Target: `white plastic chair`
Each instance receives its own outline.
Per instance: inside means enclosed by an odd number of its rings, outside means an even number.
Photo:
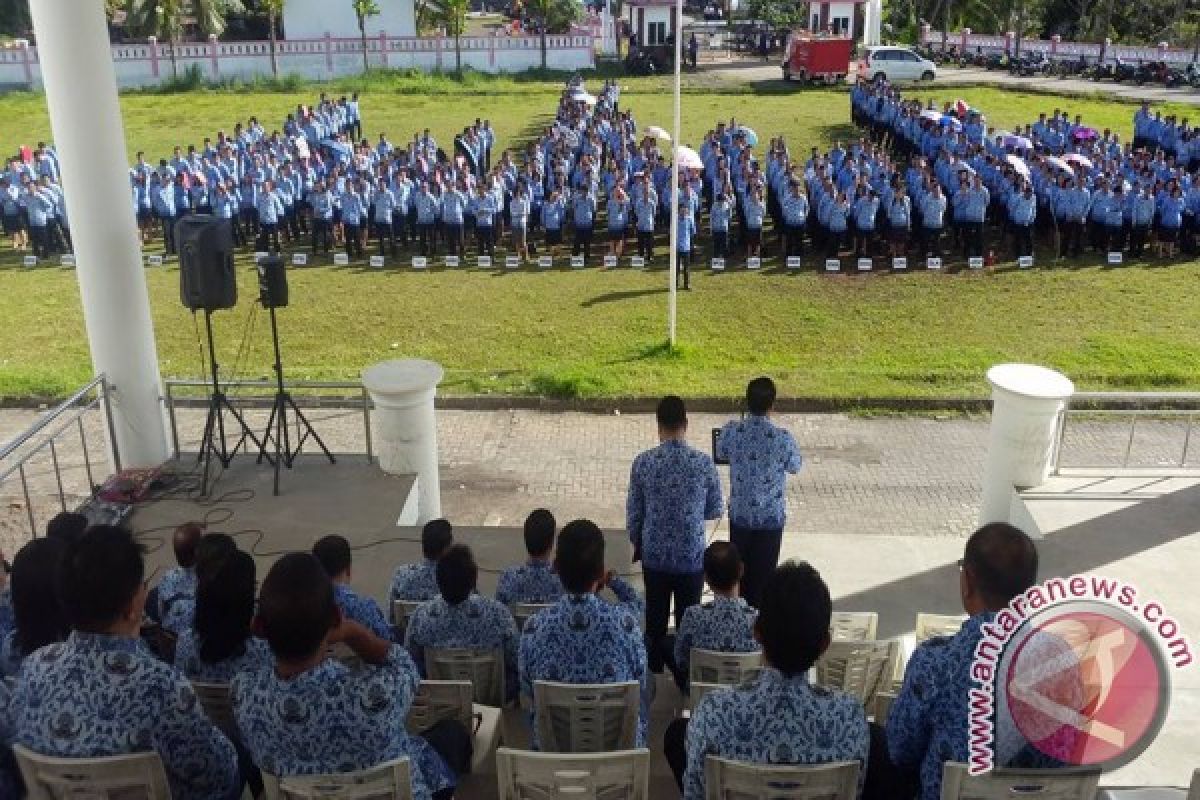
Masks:
[[[419,606],[423,604],[424,601],[393,600],[391,609],[392,613],[392,624],[398,631],[403,632],[407,625],[408,620]]]
[[[206,683],[193,681],[191,684],[204,711],[213,724],[232,740],[239,740],[240,736],[233,713],[229,685],[222,683]]]
[[[958,633],[966,619],[966,615],[946,615],[918,612],[916,618],[914,632],[916,644],[920,644],[936,636],[951,636]]]
[[[504,655],[501,649],[479,649],[425,648],[426,674],[430,680],[449,681],[469,681],[474,688],[474,701],[481,704],[501,708],[505,705],[506,687]]]
[[[1099,767],[1030,770],[999,768],[982,775],[973,776],[968,773],[967,765],[959,762],[946,762],[943,767],[942,800],[1011,800],[1015,797],[1032,798],[1039,800],[1093,800],[1101,774]]]
[[[880,691],[875,694],[872,706],[870,710],[873,721],[880,725],[885,725],[892,706],[897,698],[897,693],[890,691]]]
[[[692,681],[689,686],[688,707],[693,710],[698,707],[705,696],[714,690],[731,688],[724,684]]]
[[[472,773],[477,775],[499,745],[501,730],[499,709],[473,704],[473,687],[468,681],[422,681],[409,712],[406,726],[410,733],[421,734],[443,720],[455,720],[462,724],[471,736],[473,744]]]
[[[15,743],[12,748],[28,793],[28,800],[74,800],[79,797],[88,800],[170,800],[171,796],[163,764],[157,752],[139,753],[97,758],[60,758],[41,755]]]
[[[730,760],[710,755],[705,759],[705,800],[853,800],[857,797],[859,762],[855,761],[816,765],[775,765],[755,764]]]
[[[835,641],[873,641],[876,637],[878,622],[878,614],[874,612],[855,612],[833,611],[830,625],[831,639]]]
[[[279,777],[263,773],[264,788],[267,800],[413,800],[409,762],[407,758],[400,758],[359,771],[330,775]]]
[[[562,797],[574,800],[648,800],[649,751],[645,749],[589,754],[565,754],[522,751],[502,747],[497,753],[497,768],[499,800],[557,800]]]
[[[833,641],[816,664],[817,684],[824,686],[839,689],[857,697],[866,708],[870,708],[876,693],[891,686],[896,661],[899,656],[899,643],[894,640],[879,641]]]
[[[523,631],[525,624],[530,617],[543,610],[552,607],[554,604],[530,603],[515,603],[510,606],[510,610],[514,618],[518,632]]]
[[[763,665],[761,651],[746,653],[728,653],[697,648],[692,648],[689,657],[689,683],[697,682],[730,685],[738,685],[757,676],[761,672]]]
[[[534,681],[535,721],[541,750],[545,752],[574,753],[591,753],[629,750],[635,747],[639,713],[639,684],[635,682],[604,684],[570,684]]]

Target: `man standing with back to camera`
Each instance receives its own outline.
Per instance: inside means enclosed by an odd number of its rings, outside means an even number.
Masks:
[[[796,474],[802,466],[802,458],[795,439],[790,432],[774,424],[770,418],[776,397],[776,387],[769,377],[759,377],[749,382],[746,393],[747,417],[727,423],[721,430],[716,449],[718,460],[729,462],[731,491],[729,508],[730,538],[742,557],[745,570],[741,586],[741,594],[751,606],[758,607],[762,586],[777,564],[786,514],[784,493],[787,473]]]

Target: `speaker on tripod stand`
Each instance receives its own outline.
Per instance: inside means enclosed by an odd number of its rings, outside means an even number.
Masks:
[[[277,387],[271,413],[261,442],[258,460],[260,464],[264,457],[274,465],[274,494],[279,495],[280,475],[282,467],[292,468],[306,441],[311,437],[332,465],[336,460],[287,391],[285,385],[275,309],[288,306],[288,288],[285,262],[281,256],[271,255],[259,260],[258,269],[260,302],[269,314],[274,356],[274,369]],[[288,421],[289,412],[294,416],[296,429],[294,447]],[[274,458],[268,451],[274,445]]]
[[[204,311],[211,387],[205,426],[197,459],[204,464],[200,496],[208,495],[211,462],[214,458],[226,469],[248,439],[262,452],[262,444],[248,426],[243,416],[229,401],[221,385],[215,351],[211,317],[214,311],[230,309],[237,305],[236,275],[233,258],[232,232],[227,221],[208,215],[183,216],[176,224],[176,237],[180,259],[180,291],[182,304],[193,312]],[[226,424],[227,413],[231,418],[238,435],[233,448],[229,448]]]

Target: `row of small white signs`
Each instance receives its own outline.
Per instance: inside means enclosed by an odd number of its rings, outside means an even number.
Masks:
[[[431,265],[433,259],[423,256],[412,256],[410,265],[415,269],[425,269]],[[825,272],[840,272],[842,268],[842,259],[825,259],[824,266]],[[891,269],[898,271],[908,270],[909,260],[903,256],[891,259]],[[309,257],[307,253],[293,253],[291,260],[293,266],[307,266]],[[930,257],[924,260],[928,270],[940,270],[943,266],[943,259],[936,257]],[[520,259],[516,256],[510,255],[503,258],[504,268],[515,269],[520,268]],[[874,266],[873,259],[861,258],[856,261],[858,271],[871,271]],[[447,267],[460,267],[462,260],[459,256],[448,255],[443,257],[443,265]],[[1115,251],[1107,253],[1107,264],[1123,264],[1123,253]],[[710,270],[723,271],[726,267],[726,258],[713,258],[710,262]],[[60,258],[61,267],[72,268],[76,265],[75,255],[63,254]],[[150,255],[146,257],[147,266],[160,267],[165,262],[162,255]],[[969,269],[981,269],[985,266],[983,257],[973,257],[967,260]],[[385,257],[372,255],[369,259],[369,267],[380,268],[385,267]],[[494,259],[489,256],[478,256],[474,263],[479,267],[492,267]],[[801,257],[791,256],[786,259],[787,269],[798,269],[802,267]],[[1024,269],[1034,267],[1033,256],[1023,256],[1018,259],[1018,267]],[[752,270],[761,269],[762,263],[761,258],[751,257],[746,260],[746,268]],[[603,267],[614,268],[620,265],[616,256],[607,255],[603,257]],[[347,253],[338,253],[333,256],[335,265],[344,266],[350,264]],[[537,265],[541,268],[553,268],[552,256],[542,256],[537,259]],[[585,265],[583,256],[570,256],[570,267],[582,269]],[[27,255],[22,258],[24,267],[35,267],[40,262],[36,256]],[[644,268],[645,262],[642,257],[634,256],[629,259],[631,268]],[[255,254],[255,262],[267,257],[267,253],[259,252]]]

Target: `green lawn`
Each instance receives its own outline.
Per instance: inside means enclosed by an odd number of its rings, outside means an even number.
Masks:
[[[1200,308],[1193,302],[1196,264],[1040,267],[1027,273],[1004,267],[991,274],[926,274],[827,277],[815,271],[787,275],[771,261],[761,273],[698,274],[691,293],[680,293],[679,349],[666,349],[666,271],[500,271],[316,266],[290,272],[292,306],[279,314],[286,363],[292,378],[355,378],[364,365],[400,354],[433,358],[449,368],[449,392],[651,397],[670,390],[691,396],[739,395],[747,377],[764,371],[776,375],[789,395],[842,399],[982,396],[986,366],[1001,360],[1029,360],[1063,369],[1083,387],[1180,388],[1200,385]],[[4,244],[0,259],[0,397],[58,395],[89,377],[90,366],[73,273],[58,269],[24,270]],[[490,117],[504,144],[527,136],[547,121],[559,84],[526,79],[448,81],[373,76],[363,100],[367,132],[388,131],[395,142],[428,125],[443,143],[477,116]],[[785,90],[771,84],[741,90],[693,76],[684,104],[685,137],[693,141],[717,120],[734,115],[766,137],[782,134],[800,152],[852,134],[844,92]],[[136,94],[122,97],[129,150],[144,149],[153,158],[255,113],[270,127],[289,109],[315,95],[312,88],[297,92],[207,91],[176,95]],[[1063,105],[1092,123],[1129,134],[1132,106],[1105,100],[1055,98],[990,89],[942,90],[925,87],[935,100],[963,97],[1004,126],[1035,119],[1038,110]],[[177,268],[147,270],[164,375],[196,376],[201,370],[194,324],[179,304]],[[235,358],[251,312],[252,273],[242,270],[240,308],[215,315],[223,363],[242,376],[267,376],[269,339],[261,311],[241,362]],[[0,140],[13,144],[49,137],[42,97],[16,93],[0,98]],[[661,79],[624,80],[623,105],[633,109],[642,125],[669,123],[670,101]]]

